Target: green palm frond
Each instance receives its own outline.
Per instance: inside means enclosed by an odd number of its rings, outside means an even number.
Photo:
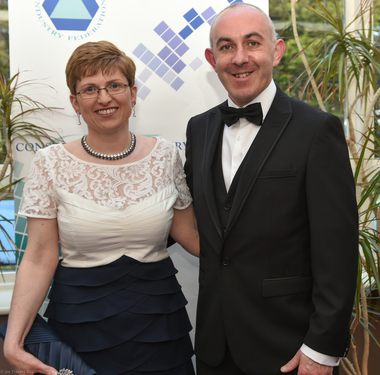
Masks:
[[[310,63],[310,67],[320,90],[321,97],[326,100],[332,95],[338,94],[339,98],[342,104],[347,94],[347,87],[354,85],[359,93],[367,91],[369,87],[376,88],[376,75],[380,73],[380,51],[373,41],[373,25],[370,17],[373,11],[373,7],[365,8],[358,12],[354,19],[348,25],[344,25],[343,18],[338,2],[334,0],[335,6],[335,14],[331,14],[320,1],[315,0],[318,10],[305,3],[302,5],[329,25],[329,29],[322,31],[316,30],[314,34],[315,38],[315,42],[312,47],[314,51],[314,57]],[[364,19],[367,15],[370,20],[370,25],[365,26]],[[360,22],[360,28],[355,27],[355,30],[351,30],[351,26]],[[310,83],[310,78],[305,88],[306,89]],[[304,79],[306,72],[300,78]]]

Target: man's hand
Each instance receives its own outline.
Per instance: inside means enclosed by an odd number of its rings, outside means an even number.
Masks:
[[[333,367],[320,364],[314,361],[302,353],[299,349],[295,356],[285,365],[281,368],[281,372],[286,373],[292,371],[298,367],[298,375],[333,375]]]

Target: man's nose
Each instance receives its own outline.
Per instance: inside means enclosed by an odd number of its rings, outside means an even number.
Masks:
[[[240,66],[249,61],[249,56],[245,48],[243,47],[238,47],[236,50],[236,52],[233,59],[233,63]]]

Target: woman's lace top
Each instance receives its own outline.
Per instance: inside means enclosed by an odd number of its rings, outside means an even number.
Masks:
[[[159,137],[155,146],[148,156],[138,161],[121,165],[105,165],[87,162],[79,159],[67,151],[63,145],[54,145],[38,151],[34,158],[27,178],[18,215],[30,217],[52,219],[57,218],[64,265],[72,267],[89,267],[108,263],[117,259],[124,254],[144,262],[157,261],[167,257],[166,242],[171,225],[173,209],[185,209],[191,204],[192,200],[186,183],[181,160],[177,150],[173,144]]]

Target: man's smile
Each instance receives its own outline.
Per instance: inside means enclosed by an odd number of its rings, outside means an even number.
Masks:
[[[252,74],[252,72],[246,72],[246,73],[232,74],[237,78],[244,78]]]

